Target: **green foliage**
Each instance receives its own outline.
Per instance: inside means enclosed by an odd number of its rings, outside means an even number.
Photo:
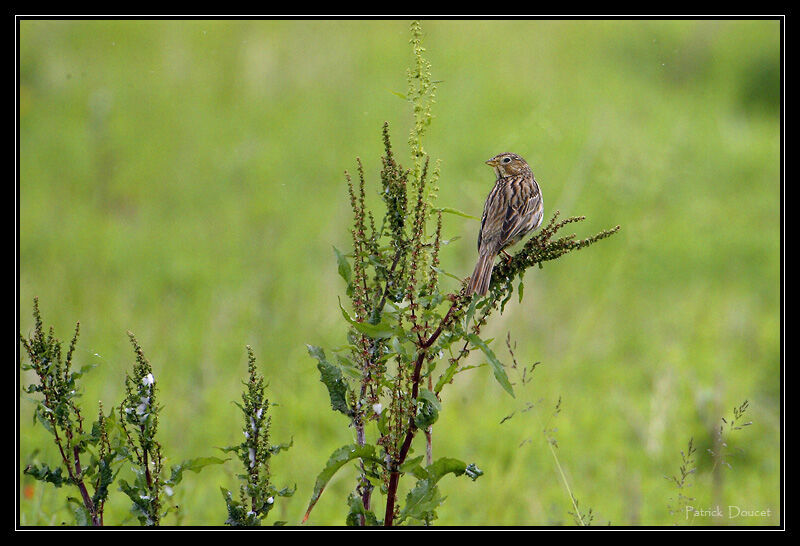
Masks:
[[[467,465],[463,462],[452,458],[442,458],[424,468],[418,465],[411,471],[417,479],[416,485],[409,491],[406,497],[405,505],[397,519],[397,524],[411,518],[428,523],[438,518],[435,510],[445,499],[441,496],[437,484],[444,476],[451,473],[457,476],[466,475],[474,481],[483,473],[473,464]]]
[[[172,488],[183,480],[183,473],[188,470],[194,473],[198,473],[204,468],[210,465],[222,464],[227,461],[216,457],[212,457],[208,456],[185,460],[180,463],[170,468],[170,477],[164,481],[165,486]]]
[[[133,502],[132,511],[142,525],[152,526],[159,525],[162,517],[162,498],[165,482],[162,476],[163,462],[160,443],[156,439],[160,407],[157,402],[157,388],[153,371],[134,335],[130,331],[128,335],[136,356],[132,374],[127,374],[125,380],[126,396],[119,408],[121,419],[120,424],[128,441],[128,448],[135,464],[133,468],[135,479],[131,485],[125,480],[120,480],[120,488]]]
[[[677,493],[676,497],[670,497],[668,505],[669,512],[675,519],[674,524],[693,524],[696,511],[692,505],[696,504],[696,497],[690,495],[689,489],[695,485],[691,478],[696,474],[698,468],[697,449],[694,444],[694,438],[690,438],[686,450],[680,450],[681,462],[678,473],[670,476],[664,475],[665,479],[674,485]],[[714,447],[706,450],[713,462],[711,469],[712,475],[724,467],[733,468],[727,459],[730,454],[728,444],[731,434],[752,425],[752,421],[740,423],[749,407],[749,400],[745,401],[732,409],[733,417],[720,417],[723,424],[718,426],[714,440]]]
[[[670,513],[674,515],[685,516],[686,507],[691,503],[695,501],[695,497],[689,496],[688,491],[692,484],[688,479],[696,472],[695,455],[696,451],[693,438],[690,438],[686,450],[680,450],[681,460],[681,464],[679,470],[679,476],[675,475],[666,478],[675,484],[678,493],[675,502],[676,506],[670,506]]]
[[[346,402],[347,390],[347,385],[342,376],[342,370],[337,366],[328,362],[325,356],[324,350],[315,346],[307,345],[308,349],[310,355],[318,360],[318,368],[320,372],[321,380],[325,385],[329,392],[332,410],[333,409],[349,416],[351,412]]]
[[[483,351],[491,367],[495,378],[500,384],[512,397],[514,396],[513,389],[509,381],[503,365],[498,359],[494,353],[483,340],[474,334],[470,334],[466,337],[469,342]]]
[[[383,464],[382,460],[376,456],[374,445],[359,445],[353,444],[343,446],[332,453],[323,469],[318,475],[313,490],[312,495],[303,522],[307,520],[310,513],[314,506],[317,502],[328,483],[335,474],[340,469],[347,463],[356,459],[360,459],[375,464]]]
[[[168,478],[163,476],[163,464],[162,447],[156,437],[158,426],[158,416],[161,409],[157,402],[157,387],[153,369],[134,335],[130,331],[128,335],[135,352],[136,360],[133,366],[132,374],[127,374],[125,382],[126,396],[119,407],[121,418],[120,425],[127,441],[127,449],[130,460],[133,464],[134,481],[130,483],[123,479],[120,480],[120,489],[132,502],[131,511],[143,526],[158,526],[172,508],[163,506],[164,496],[173,496],[175,487],[182,481],[184,471],[188,470],[197,473],[208,465],[225,463],[224,460],[214,457],[204,457],[186,460],[172,467]]]
[[[417,402],[417,413],[414,419],[417,429],[424,430],[434,424],[437,420],[440,412],[442,408],[441,403],[433,392],[423,388],[420,390]]]
[[[108,497],[108,490],[117,475],[112,467],[123,459],[127,452],[115,430],[115,416],[106,417],[100,403],[98,419],[92,423],[90,432],[85,431],[80,407],[77,402],[80,392],[77,381],[91,366],[84,366],[78,371],[72,371],[72,363],[79,332],[78,324],[66,354],[62,357],[62,345],[52,327],[45,333],[37,298],[33,300],[34,334],[28,339],[20,335],[22,345],[27,353],[29,364],[21,363],[22,370],[34,370],[39,383],[26,386],[25,392],[38,395],[35,401],[34,422],[40,422],[52,436],[61,456],[61,466],[52,468],[46,463],[30,462],[24,470],[24,474],[59,488],[66,483],[75,486],[81,494],[81,500],[67,498],[74,504],[73,511],[77,524],[99,526],[103,524],[104,505]]]
[[[126,396],[119,408],[121,420],[112,413],[107,417],[100,402],[98,418],[87,432],[84,428],[81,410],[77,403],[80,393],[77,381],[90,366],[85,366],[78,372],[71,371],[79,330],[77,326],[66,356],[62,357],[62,346],[51,327],[46,335],[36,297],[33,303],[35,329],[31,338],[20,337],[29,359],[29,364],[21,363],[21,369],[35,371],[39,382],[25,387],[25,393],[41,395],[35,401],[34,418],[51,433],[62,459],[62,466],[54,467],[36,460],[36,451],[23,471],[25,475],[58,488],[66,484],[75,485],[82,498],[67,497],[77,525],[103,526],[104,522],[104,507],[109,495],[109,489],[125,462],[132,464],[134,480],[119,479],[119,488],[132,502],[131,511],[142,525],[159,525],[161,520],[171,509],[163,509],[162,500],[165,493],[172,496],[185,471],[200,472],[204,467],[226,462],[216,457],[204,457],[186,460],[172,467],[169,478],[162,477],[162,461],[161,446],[156,437],[160,407],[157,403],[157,390],[152,368],[133,334],[128,333],[137,358],[132,371],[125,379]],[[288,446],[267,446],[270,455]],[[294,491],[282,490],[276,494],[288,496]]]
[[[276,496],[289,497],[294,494],[295,488],[278,489],[272,484],[270,466],[272,456],[291,447],[291,443],[274,445],[270,444],[270,432],[271,418],[268,414],[270,403],[265,394],[264,377],[257,371],[255,355],[251,347],[247,345],[248,359],[248,380],[245,384],[246,388],[242,395],[242,403],[237,405],[242,412],[243,420],[242,432],[244,439],[241,443],[224,449],[237,455],[245,472],[238,475],[242,483],[240,489],[240,498],[236,501],[229,491],[222,487],[222,493],[227,506],[228,517],[225,523],[232,526],[259,526],[273,508]]]
[[[368,526],[376,526],[380,524],[373,512],[367,510],[364,506],[362,498],[351,492],[347,500],[350,511],[346,519],[346,525],[353,527],[365,525]]]
[[[245,501],[236,500],[230,491],[224,488],[220,488],[222,494],[225,501],[228,513],[226,524],[234,527],[243,526],[248,527],[261,526],[261,518],[257,513],[252,511]]]
[[[493,177],[482,161],[500,151],[517,151],[529,160],[544,191],[546,211],[585,215],[578,237],[621,223],[623,231],[589,251],[525,272],[522,306],[517,284],[501,318],[494,313],[480,335],[506,365],[511,361],[500,345],[508,328],[518,336],[520,362],[543,361],[532,383],[543,403],[524,413],[528,398],[507,366],[516,399],[504,394],[480,349],[459,360],[452,378],[437,385],[450,363],[437,361],[432,381],[444,408],[434,426],[433,454],[477,461],[486,474],[477,482],[447,478],[438,485],[448,500],[439,508],[440,523],[456,525],[570,525],[569,500],[535,420],[562,396],[568,408],[557,423],[561,462],[582,503],[618,525],[661,525],[673,523],[664,502],[676,489],[661,476],[678,472],[679,452],[693,436],[699,457],[692,490],[699,506],[735,504],[773,508],[771,517],[742,520],[696,517],[695,525],[780,523],[781,356],[780,224],[780,25],[778,21],[433,20],[421,22],[438,90],[424,149],[441,163],[439,209],[444,204],[478,217]],[[82,324],[73,372],[88,363],[101,365],[79,379],[86,429],[100,399],[117,418],[127,351],[124,329],[136,331],[157,371],[162,406],[159,438],[173,464],[233,441],[240,425],[229,401],[239,400],[241,345],[249,343],[271,363],[268,375],[280,416],[273,414],[273,437],[295,439],[290,457],[273,458],[274,474],[297,484],[299,494],[279,502],[282,518],[294,525],[302,519],[318,472],[331,452],[356,438],[340,412],[328,411],[329,395],[303,343],[318,344],[352,382],[352,369],[336,295],[352,313],[330,244],[350,254],[349,210],[342,198],[342,159],[363,155],[369,207],[380,204],[380,121],[390,120],[395,154],[404,167],[413,167],[406,140],[411,123],[397,113],[407,102],[403,66],[412,66],[407,20],[133,21],[21,20],[19,27],[19,332],[31,334],[30,300],[38,294],[47,320],[69,342],[77,318]],[[23,394],[19,407],[19,525],[57,525],[74,520],[63,496],[78,497],[72,484],[55,488],[22,473],[34,450],[52,469],[60,466],[52,435],[34,416],[33,394]],[[177,493],[183,525],[205,525],[223,520],[219,485],[238,493],[228,474],[232,461],[185,478]],[[478,221],[443,212],[441,259],[440,288],[451,294],[474,265]],[[722,463],[711,473],[717,419],[746,397],[758,415],[757,424],[731,439],[733,473]],[[341,525],[357,462],[340,469],[311,515],[313,525]],[[105,511],[107,523],[128,523],[130,502],[113,483]],[[424,438],[418,433],[407,460],[426,455]],[[375,440],[380,419],[366,426],[367,441]],[[24,386],[37,381],[32,369],[18,374]],[[372,508],[383,519],[380,493]]]
[[[51,469],[46,463],[29,463],[24,470],[24,473],[38,480],[52,484],[56,487],[61,487],[65,480],[64,476],[62,474],[62,467],[56,467],[55,469]]]
[[[417,21],[412,21],[410,28],[412,36],[410,40],[415,65],[407,71],[408,81],[408,92],[405,99],[412,104],[414,124],[409,136],[409,144],[414,165],[412,181],[417,186],[422,179],[422,172],[427,161],[423,145],[423,137],[432,121],[432,106],[435,102],[436,90],[436,83],[431,80],[431,64],[423,55],[425,49],[422,45],[423,36],[421,24]]]
[[[411,25],[414,68],[410,70],[408,100],[412,106],[414,123],[409,140],[414,168],[406,171],[394,156],[387,122],[383,127],[384,154],[381,160],[380,185],[384,209],[380,214],[368,207],[364,166],[357,159],[357,182],[346,172],[347,185],[353,217],[351,233],[354,249],[347,256],[334,247],[339,274],[345,282],[353,313],[338,303],[347,327],[348,364],[357,371],[353,383],[343,379],[349,370],[328,360],[322,347],[308,345],[309,354],[316,359],[322,383],[327,387],[333,409],[348,416],[356,433],[357,445],[367,456],[357,458],[355,449],[339,448],[319,475],[306,514],[306,520],[332,474],[351,459],[359,458],[360,474],[356,491],[360,504],[351,499],[347,523],[367,524],[377,519],[369,515],[376,480],[387,496],[384,525],[392,525],[413,518],[428,522],[435,518],[435,510],[443,500],[435,486],[441,475],[426,476],[401,508],[395,506],[399,476],[418,430],[425,431],[427,442],[442,410],[440,392],[464,367],[458,363],[475,347],[485,354],[497,382],[513,397],[513,390],[502,363],[478,333],[499,303],[501,313],[512,291],[511,282],[524,274],[526,268],[556,259],[614,234],[619,227],[577,242],[574,234],[552,240],[559,228],[584,218],[572,218],[556,223],[557,212],[540,237],[529,243],[495,277],[490,295],[486,299],[470,298],[463,287],[448,294],[440,285],[443,212],[466,218],[470,216],[448,207],[437,207],[439,165],[429,170],[430,162],[421,142],[431,122],[436,87],[431,78],[429,62],[423,58],[421,26],[416,22]],[[369,422],[376,422],[379,435],[372,446],[367,441],[366,429]],[[432,388],[420,388],[424,368]],[[452,346],[463,342],[463,347],[454,353]],[[467,466],[459,462],[459,475]]]
[[[118,423],[113,413],[106,418],[100,403],[99,415],[89,431],[85,433],[80,409],[76,402],[79,392],[76,380],[87,370],[86,366],[78,372],[71,372],[72,359],[77,343],[79,327],[75,332],[66,357],[62,358],[61,342],[55,337],[53,329],[45,336],[37,299],[34,299],[33,311],[35,326],[34,334],[30,339],[20,338],[28,354],[30,365],[22,364],[22,368],[35,370],[40,383],[28,386],[25,392],[42,394],[33,415],[53,435],[67,473],[65,478],[61,467],[51,468],[47,463],[31,462],[23,472],[37,480],[60,487],[65,483],[75,484],[81,495],[81,501],[69,497],[77,525],[103,526],[103,509],[109,494],[109,488],[116,478],[123,460],[133,463],[134,483],[119,479],[119,488],[133,502],[132,511],[142,525],[158,525],[162,516],[161,498],[164,488],[172,488],[179,483],[185,470],[199,472],[204,466],[225,462],[216,458],[201,458],[186,461],[172,468],[171,476],[165,480],[161,476],[162,464],[161,447],[156,438],[159,407],[156,401],[156,386],[151,367],[133,334],[128,333],[137,356],[132,375],[126,376],[126,397],[119,407],[122,418]],[[88,485],[94,489],[91,496]]]

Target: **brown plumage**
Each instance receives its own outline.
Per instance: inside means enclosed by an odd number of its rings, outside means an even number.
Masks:
[[[500,252],[518,242],[530,232],[538,228],[543,220],[543,204],[541,191],[528,164],[522,157],[511,153],[502,153],[485,162],[493,167],[497,177],[496,182],[485,203],[478,240],[479,258],[468,286],[468,294],[476,293],[483,297],[488,291],[495,258]]]

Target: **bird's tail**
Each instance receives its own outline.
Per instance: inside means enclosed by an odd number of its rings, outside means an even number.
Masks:
[[[467,291],[467,296],[476,293],[483,297],[488,291],[495,258],[495,254],[482,254],[479,258],[469,283]]]

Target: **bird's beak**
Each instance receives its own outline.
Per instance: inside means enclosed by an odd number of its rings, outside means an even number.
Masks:
[[[485,163],[493,167],[497,166],[498,162],[494,159],[490,159],[485,162]]]

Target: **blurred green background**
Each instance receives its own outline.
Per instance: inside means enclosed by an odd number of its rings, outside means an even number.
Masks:
[[[510,360],[502,340],[511,332],[521,365],[541,361],[532,384],[511,400],[484,367],[460,375],[443,393],[443,411],[434,431],[434,454],[474,462],[486,473],[478,480],[444,478],[438,525],[573,525],[572,505],[542,431],[546,427],[558,441],[557,457],[582,511],[592,509],[595,525],[774,525],[780,522],[780,21],[422,21],[434,79],[441,80],[425,150],[441,160],[440,203],[479,216],[494,176],[483,161],[504,150],[519,153],[531,164],[543,191],[546,212],[588,217],[573,229],[582,237],[620,223],[621,233],[527,274],[524,303],[513,300],[485,331],[499,357]],[[19,331],[31,332],[31,299],[38,295],[46,324],[68,341],[78,320],[82,322],[77,364],[100,364],[85,379],[84,413],[119,404],[133,356],[125,331],[135,332],[154,368],[163,406],[159,431],[169,463],[219,453],[215,448],[240,442],[238,401],[246,371],[245,344],[251,344],[270,383],[274,442],[294,440],[294,448],[272,460],[276,484],[298,484],[294,498],[280,499],[268,519],[300,523],[316,476],[333,450],[355,439],[343,415],[335,414],[305,342],[330,347],[343,344],[345,329],[336,301],[344,291],[331,245],[348,250],[350,213],[343,173],[362,157],[372,193],[377,192],[382,122],[389,121],[397,156],[407,165],[411,107],[396,94],[406,92],[406,70],[411,64],[409,21],[21,21],[19,25]],[[42,487],[21,473],[33,450],[52,465],[58,461],[51,438],[30,420],[33,406],[24,396],[20,405],[20,524],[72,522],[63,490]],[[164,524],[221,525],[227,515],[219,487],[236,488],[237,462],[187,475],[172,500],[183,508]],[[772,517],[689,517],[668,512],[678,492],[669,482],[691,437],[698,449],[693,506],[769,510]],[[442,267],[463,278],[474,267],[477,221],[447,215],[444,238],[461,237],[443,249]],[[308,525],[342,525],[356,470],[347,466],[334,478],[310,517]],[[711,472],[715,428],[746,398],[752,425],[729,436],[727,462]],[[112,490],[105,522],[134,524],[125,495]],[[560,396],[561,413],[550,417]]]

